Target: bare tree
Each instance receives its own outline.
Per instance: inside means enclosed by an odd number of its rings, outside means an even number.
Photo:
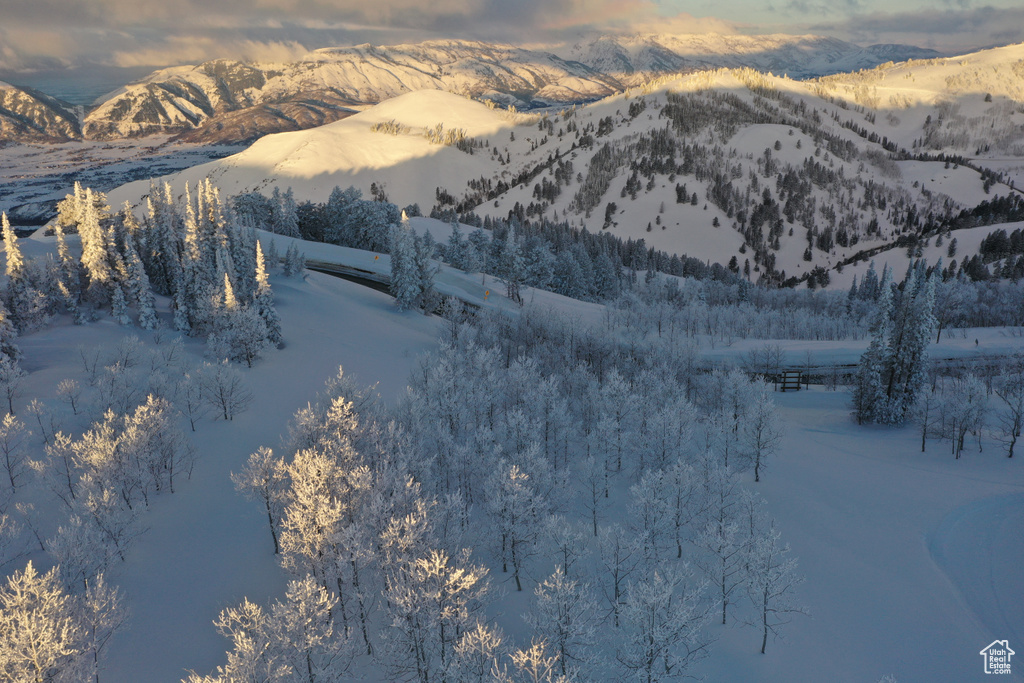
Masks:
[[[24,447],[26,438],[31,432],[27,431],[24,424],[10,412],[0,422],[0,463],[7,475],[12,491],[17,489],[30,469],[28,456]]]
[[[69,404],[74,414],[77,415],[82,392],[82,388],[76,380],[72,379],[65,379],[60,381],[57,387],[57,396]]]
[[[4,356],[0,358],[0,391],[7,401],[9,413],[14,414],[13,402],[16,397],[20,396],[21,392],[21,387],[25,374],[17,361],[7,356]]]
[[[994,393],[1002,401],[1004,408],[997,416],[997,420],[1001,428],[1001,440],[1007,447],[1007,457],[1012,458],[1014,454],[1015,446],[1024,426],[1024,356],[1016,356],[1008,366],[1003,369],[994,386]]]
[[[204,400],[216,411],[218,416],[226,420],[232,420],[235,415],[245,410],[253,399],[253,395],[244,382],[240,373],[226,362],[216,364],[204,363],[198,373],[198,381]]]

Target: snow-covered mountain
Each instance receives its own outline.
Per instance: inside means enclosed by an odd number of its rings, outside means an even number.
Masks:
[[[441,90],[523,106],[596,100],[620,90],[618,82],[581,64],[569,63],[551,54],[512,47],[461,41],[433,41],[419,44],[388,47],[361,46],[316,50],[297,62],[286,64],[247,64],[220,60],[193,67],[178,67],[157,72],[108,96],[87,118],[84,128],[87,137],[107,138],[190,131],[189,140],[251,139],[267,133],[311,127],[351,115],[353,106],[366,106],[415,90]]]
[[[73,106],[32,89],[18,87],[0,81],[0,140],[39,141],[61,141],[80,138],[81,132],[78,117]]]
[[[563,50],[563,54],[469,41],[448,40],[384,47],[365,45],[317,50],[297,62],[285,64],[249,64],[220,60],[194,66],[161,70],[106,97],[87,117],[84,127],[86,137],[104,139],[185,131],[187,140],[212,142],[247,140],[269,133],[313,127],[350,115],[353,107],[370,105],[413,90],[443,90],[527,108],[540,105],[580,103],[599,99],[661,75],[723,67],[745,67],[802,77],[870,67],[894,59],[937,55],[931,51],[901,46],[866,48],[834,39],[809,36],[640,35],[625,37],[596,37]]]
[[[779,34],[758,36],[705,34],[663,35],[646,33],[621,36],[603,36],[581,41],[557,51],[567,58],[583,63],[628,85],[638,85],[655,75],[667,73],[684,73],[706,69],[746,67],[796,78],[813,77],[874,67],[884,62],[938,57],[939,53],[932,50],[903,45],[878,45],[863,47],[834,38],[810,35],[796,36]]]
[[[317,129],[265,137],[240,154],[185,171],[169,179],[179,187],[210,175],[226,194],[292,187],[298,200],[324,201],[335,186],[359,188],[369,197],[373,183],[399,205],[418,203],[425,214],[432,209],[449,216],[562,220],[595,233],[604,231],[663,251],[726,264],[756,280],[764,276],[780,283],[827,272],[838,285],[880,252],[896,248],[905,260],[928,249],[945,254],[945,246],[931,244],[935,226],[996,197],[1012,194],[1011,183],[1023,182],[1000,155],[1017,154],[1024,144],[1024,127],[1016,124],[1024,94],[1009,76],[1024,55],[1024,45],[951,60],[928,60],[809,82],[769,76],[749,69],[709,71],[684,76],[557,114],[512,114],[447,92],[420,91],[400,96],[341,121]],[[909,98],[874,108],[849,101],[867,92],[857,79],[904,79],[918,87],[893,86]],[[145,182],[112,193],[111,200],[137,202],[149,188]],[[1005,82],[988,103],[981,88],[990,71]],[[977,159],[975,145],[980,138],[992,140],[993,153]],[[957,134],[921,137],[932,126],[941,132],[955,118]],[[987,117],[970,115],[976,107],[994,108]],[[979,244],[982,234],[963,243]],[[975,83],[965,90],[959,80]]]

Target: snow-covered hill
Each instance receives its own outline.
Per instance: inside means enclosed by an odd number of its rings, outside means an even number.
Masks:
[[[886,119],[882,128],[903,145],[931,151],[956,151],[970,156],[991,155],[1024,156],[1024,144],[1021,140],[1024,129],[1024,44],[1016,44],[956,57],[915,60],[897,64],[885,64],[866,71],[833,75],[818,80],[816,91],[823,96],[840,99],[877,112]]]
[[[842,79],[803,82],[742,69],[691,74],[556,114],[511,114],[456,95],[435,90],[409,93],[319,129],[265,137],[241,154],[169,177],[179,187],[209,175],[227,194],[292,187],[297,198],[324,202],[333,188],[354,185],[369,196],[375,183],[394,203],[481,217],[560,220],[596,232],[607,231],[624,240],[643,240],[648,247],[732,266],[755,282],[763,276],[779,282],[816,274],[816,284],[826,284],[822,273],[839,271],[859,255],[899,245],[903,260],[914,255],[920,232],[994,197],[1011,193],[1008,177],[982,176],[985,160],[961,160],[972,152],[959,144],[939,148],[961,162],[916,157],[915,132],[893,110],[872,110],[836,97]],[[975,61],[993,58],[986,53],[961,59],[958,73],[948,60],[907,64],[924,84],[947,83],[952,75],[979,69]],[[112,193],[113,202],[138,202],[149,188],[145,182]],[[437,126],[465,137],[460,145],[432,143],[427,137]],[[941,120],[951,103],[916,104],[912,113]],[[999,98],[1024,103],[1008,80]],[[980,128],[966,121],[970,134],[984,136],[989,129],[984,119]],[[1003,50],[1004,62],[1024,47]],[[1003,142],[1024,139],[1021,129]]]
[[[82,135],[78,118],[72,106],[34,90],[15,86],[0,81],[0,140],[17,140],[25,142],[52,142],[78,138]]]
[[[863,47],[839,39],[812,35],[796,36],[779,34],[758,36],[705,34],[663,35],[650,33],[619,36],[602,36],[578,42],[559,51],[563,56],[584,63],[629,85],[639,85],[653,76],[665,73],[683,73],[707,69],[744,67],[802,78],[871,68],[883,62],[938,57],[939,52],[905,45],[878,45]]]
[[[527,106],[539,103],[579,102],[603,97],[619,89],[619,83],[581,64],[567,62],[551,54],[507,46],[452,40],[386,47],[368,45],[317,50],[297,62],[286,64],[246,64],[221,60],[196,66],[162,70],[109,96],[86,118],[85,135],[102,138],[147,135],[157,132],[198,130],[188,137],[193,140],[251,139],[265,133],[311,127],[352,114],[350,107],[373,104],[413,90],[443,90]]]
[[[219,60],[198,65],[161,70],[106,97],[85,120],[85,136],[104,139],[167,132],[186,132],[190,141],[232,141],[253,139],[267,133],[313,127],[350,115],[352,107],[373,104],[410,91],[428,89],[449,91],[523,107],[588,102],[662,75],[723,67],[746,67],[803,77],[871,67],[890,59],[930,57],[938,53],[907,46],[877,46],[866,48],[835,39],[810,36],[641,35],[624,37],[599,36],[553,52],[469,41],[443,40],[396,46],[359,46],[316,50],[297,62],[285,64],[250,64]]]
[[[460,186],[468,178],[491,175],[495,164],[488,149],[478,149],[471,155],[454,147],[430,142],[423,134],[441,124],[447,130],[462,130],[471,138],[499,137],[499,131],[512,129],[524,117],[516,117],[467,98],[436,90],[424,90],[400,96],[339,122],[311,130],[264,137],[242,152],[215,163],[203,164],[166,178],[177,185],[211,176],[225,194],[267,189],[275,185],[294,188],[297,199],[325,199],[334,187],[356,185],[369,195],[371,183],[380,181],[393,200],[404,204],[416,202],[428,208],[433,203],[436,185],[444,179],[458,179]],[[111,194],[111,201],[136,203],[149,189],[149,182],[143,181],[121,187]],[[371,131],[373,125],[397,121],[406,129],[398,134]]]

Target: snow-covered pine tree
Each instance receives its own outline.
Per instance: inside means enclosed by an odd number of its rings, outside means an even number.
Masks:
[[[408,224],[406,217],[400,224],[392,227],[390,256],[391,260],[390,279],[390,292],[395,298],[395,302],[400,310],[407,310],[415,307],[422,291],[420,277],[417,269],[416,258],[415,236]]]
[[[434,288],[434,280],[439,268],[433,259],[433,240],[427,239],[431,236],[428,234],[415,237],[415,263],[420,293],[417,298],[417,306],[422,310],[429,312],[436,308],[440,297]]]
[[[131,325],[131,319],[128,313],[128,305],[123,288],[119,283],[114,283],[112,288],[113,292],[111,299],[111,315],[122,325]]]
[[[138,252],[134,245],[134,240],[130,236],[125,242],[125,260],[128,277],[127,285],[130,293],[130,297],[136,306],[139,317],[139,326],[147,330],[154,330],[158,325],[155,309],[155,301],[148,277]]]
[[[196,207],[193,203],[189,187],[186,183],[185,192],[185,223],[184,246],[182,254],[182,270],[184,309],[188,316],[188,328],[193,335],[208,332],[214,313],[212,306],[212,295],[221,288],[221,283],[216,281],[214,265],[209,259],[204,258],[204,248]]]
[[[71,254],[66,241],[63,228],[59,222],[55,226],[55,234],[57,246],[59,263],[57,273],[57,288],[63,299],[66,310],[74,315],[77,323],[81,297],[80,266]]]
[[[297,244],[293,241],[289,246],[284,257],[283,268],[283,274],[287,277],[293,277],[301,274],[305,266],[305,258],[299,251]]]
[[[31,313],[27,309],[32,305],[29,292],[30,286],[27,280],[25,269],[25,261],[16,235],[9,222],[5,212],[0,217],[2,224],[2,232],[5,250],[7,283],[5,302],[7,307],[11,314],[13,322],[17,328],[23,331],[29,327],[26,317]]]
[[[465,271],[466,244],[462,238],[460,230],[457,223],[453,221],[451,227],[451,231],[447,245],[444,249],[445,258],[452,267]]]
[[[885,267],[880,284],[876,310],[870,328],[872,339],[867,349],[859,360],[852,397],[854,411],[859,424],[876,421],[885,395],[884,376],[888,363],[888,350],[892,327],[891,317],[892,309],[892,296],[889,271]],[[861,291],[865,290],[869,280],[866,275]]]
[[[103,288],[110,280],[112,276],[109,259],[110,253],[106,232],[101,223],[101,215],[96,206],[92,190],[87,188],[85,192],[86,199],[81,222],[79,228],[82,251],[81,262],[88,281],[88,290],[93,300],[100,300],[104,299]]]
[[[514,227],[510,226],[499,256],[499,266],[498,275],[506,285],[506,294],[508,298],[521,304],[522,300],[520,289],[523,282],[525,266],[520,243]]]
[[[269,238],[265,253],[266,265],[269,273],[280,266],[281,260],[276,240]]]
[[[20,360],[22,354],[20,348],[16,345],[15,340],[17,332],[11,321],[7,310],[2,301],[0,301],[0,357],[8,358],[14,361]]]
[[[923,262],[909,267],[900,301],[894,310],[889,272],[885,268],[879,288],[878,307],[871,327],[872,341],[860,361],[853,394],[854,409],[859,423],[874,422],[885,424],[903,424],[913,406],[925,376],[928,345],[937,325],[934,314],[935,282],[936,274],[928,276]]]
[[[267,330],[267,340],[275,346],[279,346],[283,340],[280,321],[275,305],[261,244],[258,240],[256,244],[255,275],[255,292],[252,305],[263,320]]]
[[[3,237],[6,255],[6,275],[12,281],[20,278],[24,275],[25,262],[18,243],[18,239],[11,226],[5,212],[0,215],[2,223]]]
[[[904,284],[903,296],[895,319],[893,332],[890,339],[889,360],[891,366],[887,376],[885,409],[879,420],[887,424],[901,424],[906,420],[908,412],[913,406],[925,376],[927,357],[927,347],[935,331],[936,321],[934,314],[935,282],[936,275],[928,276],[923,262],[919,262],[909,272]]]

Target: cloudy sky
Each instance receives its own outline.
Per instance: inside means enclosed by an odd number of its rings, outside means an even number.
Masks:
[[[748,33],[812,33],[835,36],[863,44],[901,42],[951,52],[1024,41],[1024,11],[1019,0],[992,0],[982,5],[969,0],[915,0],[372,0],[0,0],[0,72],[97,64],[122,67],[159,67],[225,57],[274,61],[296,58],[312,48],[365,42],[389,44],[441,37],[473,38],[531,44],[571,41],[587,32],[638,31]]]

